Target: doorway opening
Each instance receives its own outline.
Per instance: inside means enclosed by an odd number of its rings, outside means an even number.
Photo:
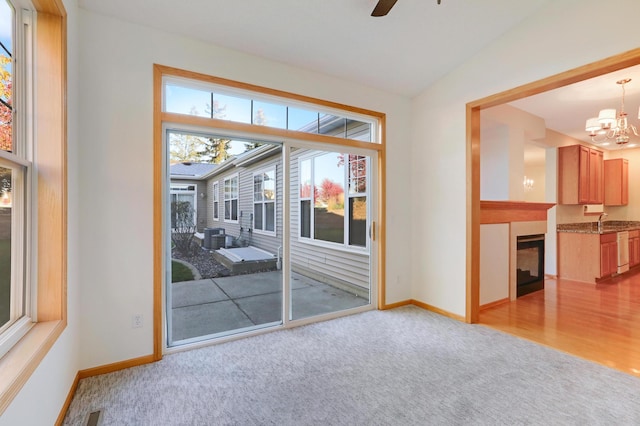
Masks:
[[[480,114],[482,110],[497,106],[562,87],[585,80],[640,64],[640,48],[630,51],[547,78],[478,100],[467,104],[467,127],[468,131],[467,148],[468,157],[467,166],[468,181],[467,192],[470,207],[467,211],[468,221],[471,225],[467,231],[467,250],[470,261],[467,265],[467,295],[465,321],[476,324],[479,320],[480,284],[479,274],[480,266],[480,149]]]

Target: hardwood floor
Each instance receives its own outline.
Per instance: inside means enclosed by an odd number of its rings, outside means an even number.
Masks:
[[[515,301],[506,303],[481,311],[479,323],[613,368],[640,377],[640,269],[595,285],[560,279],[546,279],[545,289],[519,298]]]

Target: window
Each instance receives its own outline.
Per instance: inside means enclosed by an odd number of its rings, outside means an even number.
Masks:
[[[25,149],[33,148],[32,157],[47,164],[47,173],[27,175],[27,191],[31,191],[38,208],[30,212],[32,235],[27,235],[27,245],[32,236],[46,256],[36,257],[38,247],[34,244],[23,258],[35,268],[30,280],[32,287],[27,297],[34,302],[37,296],[37,312],[31,312],[33,327],[0,360],[0,368],[4,379],[0,385],[0,415],[18,393],[45,355],[65,329],[67,314],[66,305],[67,225],[66,180],[66,124],[65,59],[66,38],[65,11],[61,1],[53,0],[39,0],[36,4],[39,13],[30,18],[28,13],[20,17],[24,9],[34,10],[27,0],[0,0],[0,8],[12,3],[15,13],[13,23],[0,22],[0,29],[13,28],[13,46],[7,50],[21,54],[22,63],[12,64],[13,98],[12,109],[18,113],[25,108],[32,110],[32,125],[21,120],[24,114],[14,115],[11,153],[0,149],[0,156],[10,155],[12,164],[22,162],[21,155],[29,159],[30,152],[20,152],[22,140],[28,140],[28,134],[38,134],[38,144],[26,144]],[[34,27],[47,36],[37,37],[30,35],[31,21],[35,17]],[[12,209],[16,204],[17,182],[12,181]],[[31,74],[33,58],[37,58],[39,72]],[[12,328],[22,322],[28,322],[24,316]],[[27,168],[39,166],[37,161],[32,167],[27,164]],[[38,192],[32,189],[36,184],[36,176]],[[15,169],[4,164],[3,168]],[[30,99],[38,99],[30,105]],[[32,74],[34,83],[29,84]]]
[[[0,33],[0,124],[0,356],[4,355],[29,329],[32,324],[32,308],[35,302],[35,292],[32,287],[31,272],[33,253],[29,238],[32,226],[30,212],[31,198],[34,192],[30,186],[32,142],[32,123],[28,120],[32,115],[29,95],[32,89],[31,72],[31,13],[4,0],[0,0],[0,27],[12,29],[6,33]],[[15,60],[16,55],[24,59],[20,63]]]
[[[219,183],[214,181],[213,186],[213,193],[212,197],[213,201],[213,220],[219,220]]]
[[[172,185],[170,189],[171,227],[174,230],[180,230],[191,229],[195,227],[197,218],[196,217],[197,208],[196,201],[196,185],[184,185]]]
[[[276,192],[275,179],[276,177],[275,168],[257,173],[253,175],[254,188],[254,230],[261,231],[275,232],[275,208]]]
[[[319,152],[311,156],[303,159],[299,163],[300,231],[300,237],[314,240],[340,244],[353,247],[366,247],[367,189],[367,157],[331,152]],[[348,205],[345,212],[345,201]],[[345,195],[345,187],[348,188]]]
[[[367,207],[367,159],[363,156],[349,154],[345,156],[348,162],[347,168],[349,209],[348,220],[349,237],[348,241],[349,245],[355,246],[366,247],[366,229]]]
[[[224,207],[225,213],[224,218],[225,222],[238,222],[238,200],[239,194],[238,175],[224,179]]]
[[[299,108],[298,104],[286,99],[278,99],[274,102],[273,97],[262,99],[254,93],[250,93],[240,90],[233,90],[213,84],[208,84],[166,78],[164,82],[164,111],[179,114],[192,115],[236,122],[324,135],[367,142],[373,142],[377,140],[375,133],[375,122],[357,115],[349,116],[343,114],[337,115],[316,109],[316,105],[308,106],[312,109]]]

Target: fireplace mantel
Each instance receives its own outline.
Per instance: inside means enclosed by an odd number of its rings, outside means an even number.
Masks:
[[[535,221],[547,221],[547,210],[555,206],[555,203],[544,203],[517,201],[496,201],[482,200],[480,203],[480,224],[488,224]]]

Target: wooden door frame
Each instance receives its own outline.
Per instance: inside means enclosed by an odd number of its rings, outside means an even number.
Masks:
[[[605,74],[640,64],[640,48],[638,48],[558,74],[499,93],[466,104],[466,174],[467,178],[466,203],[467,207],[466,222],[466,302],[465,321],[469,323],[475,323],[479,322],[480,290],[480,131],[480,110],[503,104],[565,86]]]

